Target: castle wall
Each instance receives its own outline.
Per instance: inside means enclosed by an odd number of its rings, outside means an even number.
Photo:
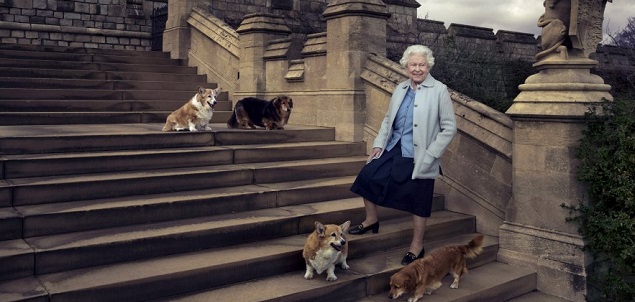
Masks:
[[[0,0],[0,43],[9,43],[98,48],[151,50],[152,9],[165,6],[169,0],[76,0],[58,1],[36,0]],[[446,28],[443,22],[417,18],[418,3],[414,0],[383,0],[390,17],[387,21],[387,56],[392,59],[400,54],[409,44],[422,43],[430,46],[433,50],[450,36],[454,37],[468,49],[486,50],[490,56],[504,57],[532,62],[538,50],[536,38],[531,34],[500,30],[494,33],[492,29],[460,24],[451,24]],[[306,35],[326,31],[326,22],[322,15],[329,1],[325,0],[270,0],[264,1],[242,0],[182,0],[173,2],[171,10],[181,7],[191,7],[182,21],[172,21],[175,27],[185,26],[192,7],[199,7],[236,29],[246,14],[255,13],[269,13],[282,16],[292,32]],[[602,46],[590,57],[599,61],[599,68],[629,68],[635,69],[635,61],[625,51],[613,46]],[[179,43],[180,39],[165,42],[169,44],[165,51],[171,51],[176,48],[171,43]],[[188,56],[186,51],[174,56],[184,59]]]
[[[106,1],[86,0],[62,1],[30,0],[0,0],[0,43],[30,44],[56,46],[65,46],[85,48],[106,48],[140,50],[151,50],[152,11],[155,7],[164,6],[167,0],[146,1],[142,0],[110,0]]]

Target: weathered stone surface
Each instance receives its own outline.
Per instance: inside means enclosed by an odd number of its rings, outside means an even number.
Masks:
[[[585,301],[586,285],[586,268],[592,260],[589,254],[583,251],[584,243],[580,236],[554,230],[537,228],[527,225],[511,223],[506,223],[501,227],[500,238],[500,247],[498,257],[499,261],[515,265],[529,267],[536,270],[538,274],[538,290],[572,301]]]

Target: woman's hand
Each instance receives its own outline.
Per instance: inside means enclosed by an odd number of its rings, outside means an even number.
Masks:
[[[382,151],[382,148],[376,147],[372,149],[369,156],[367,160],[367,164],[368,163],[374,159],[379,158],[380,155]]]

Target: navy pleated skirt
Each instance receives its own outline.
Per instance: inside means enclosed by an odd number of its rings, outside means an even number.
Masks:
[[[383,153],[381,157],[373,160],[362,168],[350,189],[353,192],[370,201],[379,206],[391,208],[406,211],[418,216],[425,217],[430,217],[431,212],[434,188],[434,179],[412,179],[411,177],[414,167],[414,159],[410,158],[402,157],[400,144],[388,151]]]

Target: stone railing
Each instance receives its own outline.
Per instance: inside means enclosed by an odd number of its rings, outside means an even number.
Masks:
[[[219,19],[200,8],[194,8],[187,22],[190,26],[191,30],[190,42],[191,42],[188,54],[188,65],[198,67],[199,74],[206,74],[209,82],[217,83],[224,91],[228,91],[230,95],[234,94],[238,77],[238,70],[240,49],[238,33]]]

